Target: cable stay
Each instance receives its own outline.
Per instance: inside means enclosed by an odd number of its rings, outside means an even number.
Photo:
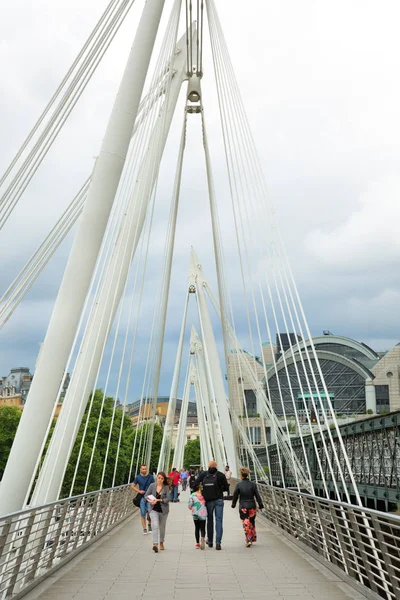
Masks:
[[[151,463],[178,218],[189,119],[196,120],[205,161],[212,245],[217,285],[215,296],[195,251],[191,249],[188,282],[182,287],[183,313],[157,470],[169,470],[181,374],[186,373],[173,462],[178,469],[183,463],[188,406],[193,387],[197,410],[202,467],[214,458],[220,468],[227,464],[236,477],[241,465],[248,465],[256,479],[315,495],[314,478],[320,478],[327,498],[333,490],[338,500],[350,500],[349,484],[360,503],[355,480],[314,345],[304,344],[300,349],[293,337],[312,338],[282,240],[231,62],[214,0],[174,0],[152,77],[146,83],[147,94],[135,95],[135,115],[121,134],[125,135],[123,161],[110,170],[110,193],[100,221],[93,226],[97,237],[90,248],[92,267],[75,247],[73,257],[85,259],[86,281],[80,301],[57,299],[55,312],[77,317],[64,329],[70,340],[61,354],[53,349],[60,367],[73,373],[46,455],[41,461],[46,437],[39,453],[32,443],[32,463],[24,473],[24,501],[36,480],[31,504],[41,504],[57,499],[80,427],[82,431],[69,494],[77,493],[78,473],[84,465],[84,491],[119,484],[119,465],[126,448],[122,447],[124,420],[117,411],[125,415],[131,399],[133,381],[140,382],[140,398],[129,450],[129,473],[123,473],[128,482],[142,462]],[[0,227],[5,223],[63,126],[132,5],[132,1],[112,0],[85,46],[1,180]],[[104,173],[104,153],[100,154],[93,173],[0,300],[0,327],[9,319],[79,217],[84,220],[93,189],[93,179]],[[179,150],[165,231],[164,247],[152,306],[143,307],[144,292],[150,277],[148,263],[158,205],[160,166],[182,88],[186,83]],[[226,166],[226,192],[235,248],[227,245],[225,222],[221,217],[221,202],[216,191],[210,148],[212,141],[207,125],[207,101],[201,85],[204,74],[204,26],[208,24]],[[278,360],[273,352],[268,364],[263,355],[263,341],[283,343],[284,335],[290,348]],[[59,377],[51,387],[59,392],[46,401],[46,414],[41,417],[40,426],[48,431],[51,425],[48,408],[55,408],[62,388]],[[146,326],[146,345],[138,361],[138,347],[144,310],[152,315]],[[50,336],[39,362],[39,381],[45,369],[55,337]],[[264,433],[268,427],[277,450],[272,457],[268,442],[254,439],[256,428]],[[154,38],[163,7],[154,15],[147,14]],[[294,448],[289,429],[295,422],[300,443]],[[196,308],[195,323],[187,324],[190,299]],[[177,38],[183,9],[187,26],[182,38]],[[306,445],[312,444],[317,465],[310,464]],[[88,426],[95,409],[100,411],[94,431]],[[215,323],[222,332],[223,352],[219,352]],[[306,444],[301,424],[305,419],[311,435]],[[257,454],[259,446],[265,446],[266,465]],[[327,421],[331,422],[339,440],[337,448]],[[104,450],[104,460],[98,469],[99,446]],[[248,392],[253,393],[255,409],[249,408]],[[102,430],[106,410],[109,416],[106,433]],[[113,391],[114,405],[109,407],[108,394]],[[146,60],[150,60],[153,41],[147,49]],[[92,208],[92,222],[100,215]],[[30,395],[24,412],[32,405]],[[147,2],[145,11],[155,9]],[[96,390],[102,381],[101,396]],[[14,454],[10,464],[18,464]]]

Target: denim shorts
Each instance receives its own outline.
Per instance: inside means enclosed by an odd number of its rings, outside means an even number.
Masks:
[[[140,513],[142,518],[144,518],[146,517],[146,513],[149,509],[149,504],[146,500],[144,496],[141,500],[140,505]]]

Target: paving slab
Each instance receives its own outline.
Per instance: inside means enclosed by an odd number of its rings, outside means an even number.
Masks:
[[[165,600],[182,600],[186,598],[204,600],[264,598],[268,600],[318,600],[361,600],[362,596],[323,565],[290,542],[263,519],[257,519],[258,542],[250,548],[245,548],[243,528],[236,509],[231,509],[229,501],[224,504],[224,533],[221,552],[208,547],[203,551],[195,548],[194,528],[191,515],[187,508],[188,493],[181,492],[181,503],[171,504],[164,550],[156,554],[152,550],[152,535],[143,535],[139,519],[135,517],[128,520],[121,526],[94,544],[81,555],[75,558],[25,596],[25,600],[138,600],[146,600],[161,597]]]

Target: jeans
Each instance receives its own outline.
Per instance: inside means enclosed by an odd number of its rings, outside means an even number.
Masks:
[[[178,489],[179,485],[173,485],[172,488],[170,496],[170,500],[173,502],[176,502],[178,498]]]
[[[167,520],[168,514],[159,513],[153,510],[150,511],[150,516],[152,527],[153,543],[156,544],[160,543],[164,543],[165,537],[166,522]]]
[[[150,505],[149,504],[146,500],[144,496],[142,497],[140,504],[140,513],[142,518],[145,518]]]
[[[208,542],[211,543],[213,542],[214,527],[214,513],[215,511],[216,531],[216,544],[220,544],[222,540],[223,530],[223,518],[224,502],[222,498],[214,500],[206,501],[207,515],[207,534]]]

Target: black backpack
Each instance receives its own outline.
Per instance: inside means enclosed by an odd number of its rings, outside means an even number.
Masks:
[[[220,488],[219,483],[217,477],[217,472],[212,474],[207,472],[202,482],[202,494],[207,503],[209,501],[218,499],[220,496]]]
[[[196,477],[193,475],[191,475],[189,479],[189,485],[190,489],[193,489],[194,481],[195,483]]]

